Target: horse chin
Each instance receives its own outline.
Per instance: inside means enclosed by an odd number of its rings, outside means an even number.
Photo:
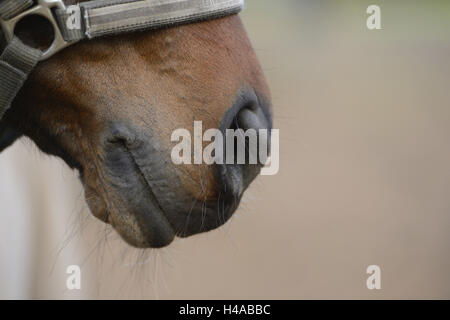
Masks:
[[[134,173],[131,166],[125,177],[121,181],[114,177],[107,177],[111,182],[110,184],[103,186],[104,191],[100,192],[91,190],[86,193],[86,199],[93,215],[102,221],[111,225],[127,243],[135,247],[142,248],[160,248],[169,245],[173,240],[175,236],[174,230],[168,220],[164,211],[159,204],[138,168]],[[105,199],[105,201],[99,201],[99,199]],[[107,207],[102,203],[108,203]]]

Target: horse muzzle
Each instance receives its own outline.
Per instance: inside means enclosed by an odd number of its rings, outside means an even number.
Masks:
[[[110,127],[104,141],[104,163],[102,197],[107,199],[108,206],[102,206],[97,210],[91,206],[94,215],[102,220],[111,224],[128,243],[136,247],[146,247],[159,248],[169,245],[176,236],[185,237],[215,229],[227,222],[238,207],[244,192],[259,173],[262,165],[227,163],[204,166],[191,165],[191,170],[211,173],[212,181],[204,178],[201,174],[195,178],[186,174],[187,167],[183,165],[175,166],[170,160],[170,149],[165,146],[164,141],[133,126],[115,122]],[[222,133],[231,128],[250,129],[271,129],[271,117],[262,99],[258,99],[257,95],[251,91],[240,95],[236,102],[224,115],[219,128]],[[193,185],[199,185],[198,189],[193,190],[186,183],[194,178]]]

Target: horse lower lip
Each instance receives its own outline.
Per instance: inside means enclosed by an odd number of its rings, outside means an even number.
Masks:
[[[149,246],[155,248],[164,247],[172,242],[175,235],[173,228],[166,216],[164,210],[160,205],[150,186],[146,180],[140,169],[137,173],[143,176],[145,180],[145,185],[142,187],[145,188],[142,201],[142,207],[134,209],[133,213],[140,224],[140,227],[146,236]]]

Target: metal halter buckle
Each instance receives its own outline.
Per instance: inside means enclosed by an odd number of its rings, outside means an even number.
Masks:
[[[66,8],[62,0],[37,0],[37,3],[33,6],[20,14],[8,20],[4,20],[0,19],[0,24],[4,33],[7,43],[11,42],[14,36],[14,30],[18,22],[27,17],[33,15],[38,15],[47,19],[52,25],[54,32],[54,40],[50,47],[44,51],[40,60],[46,60],[72,43],[65,41],[58,24],[53,14],[52,9],[58,9],[65,10]]]

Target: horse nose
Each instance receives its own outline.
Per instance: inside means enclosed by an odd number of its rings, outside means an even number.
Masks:
[[[251,92],[240,96],[235,104],[226,112],[222,121],[222,129],[225,129],[224,150],[224,165],[219,165],[224,192],[235,200],[240,198],[244,191],[257,176],[264,165],[270,153],[270,133],[272,126],[272,118],[267,105],[260,102],[266,100],[260,99],[255,93]],[[243,150],[244,155],[240,154]]]

